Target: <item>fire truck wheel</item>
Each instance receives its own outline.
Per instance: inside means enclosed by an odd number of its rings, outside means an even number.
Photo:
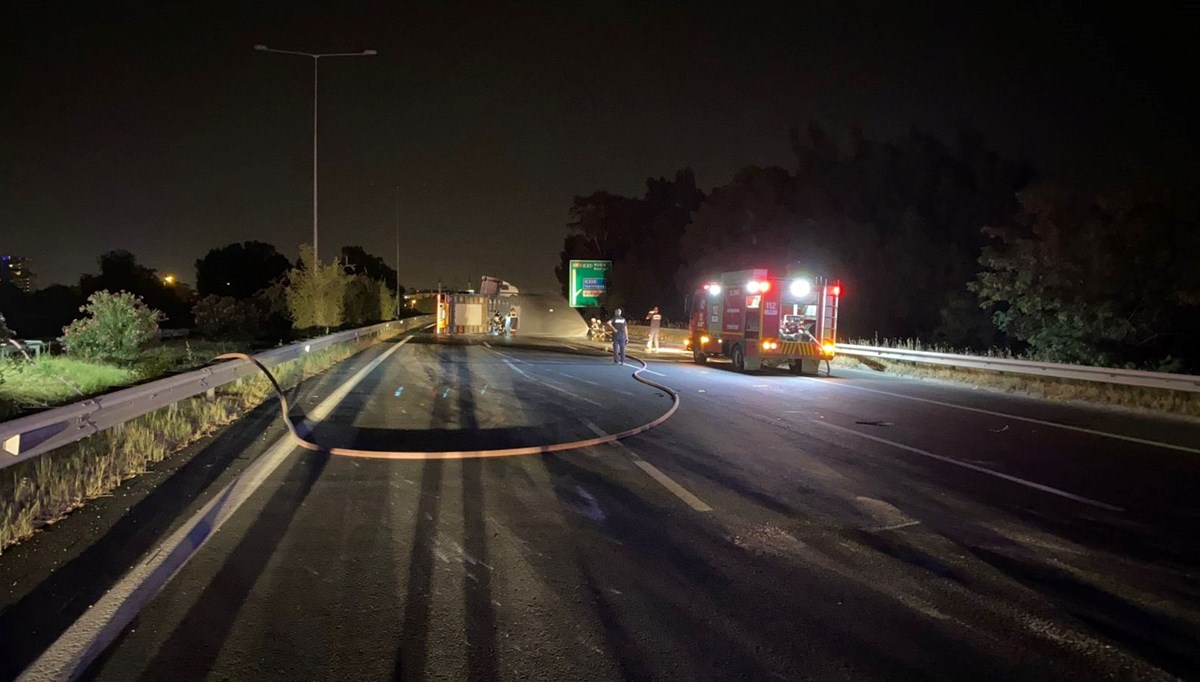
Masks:
[[[697,348],[693,348],[693,360],[695,364],[704,365],[707,361],[707,356]]]
[[[731,354],[732,364],[735,371],[740,372],[746,372],[744,354],[741,345],[734,345]]]

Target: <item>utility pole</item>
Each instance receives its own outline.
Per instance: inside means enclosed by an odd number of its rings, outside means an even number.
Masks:
[[[396,185],[396,319],[400,319],[400,185]]]
[[[400,187],[399,184],[396,188],[396,232],[395,237],[396,245],[395,273],[396,271],[395,284],[395,296],[396,300],[395,305],[396,310],[395,317],[399,320],[400,312],[400,280],[399,276],[400,268],[400,228],[401,210]]]

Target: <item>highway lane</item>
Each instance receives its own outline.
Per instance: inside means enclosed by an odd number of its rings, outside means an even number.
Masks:
[[[150,605],[90,674],[101,679],[214,678],[245,679],[604,679],[656,677],[674,679],[1147,678],[1191,677],[1200,667],[1200,593],[1189,525],[1196,517],[1197,459],[1180,451],[957,409],[954,404],[1193,446],[1194,426],[856,373],[812,380],[774,373],[744,376],[713,366],[652,362],[653,378],[681,390],[681,410],[661,427],[623,442],[558,454],[493,460],[403,462],[327,457],[296,450]],[[540,348],[410,342],[359,385],[313,433],[322,444],[388,448],[504,447],[613,432],[661,414],[670,401],[603,357],[579,357],[550,341]],[[983,472],[979,468],[1102,503],[1098,506]]]

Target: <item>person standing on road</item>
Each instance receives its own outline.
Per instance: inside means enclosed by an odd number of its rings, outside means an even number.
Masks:
[[[646,314],[646,319],[650,321],[649,336],[647,344],[647,349],[654,352],[658,351],[660,347],[659,341],[662,316],[657,305]]]
[[[608,321],[607,325],[612,331],[613,357],[615,364],[623,364],[625,360],[625,353],[628,336],[628,323],[622,312],[622,308],[617,308],[613,318]]]
[[[505,334],[508,336],[515,335],[518,327],[518,315],[515,307],[510,307],[510,310],[506,319],[505,320]]]

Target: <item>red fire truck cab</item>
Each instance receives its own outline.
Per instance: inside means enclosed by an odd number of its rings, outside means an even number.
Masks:
[[[736,371],[753,371],[765,366],[787,366],[795,374],[817,374],[820,362],[833,359],[841,284],[821,277],[775,277],[765,269],[757,268],[723,273],[702,283],[689,300],[689,345],[696,363],[703,364],[709,357],[728,356]]]

